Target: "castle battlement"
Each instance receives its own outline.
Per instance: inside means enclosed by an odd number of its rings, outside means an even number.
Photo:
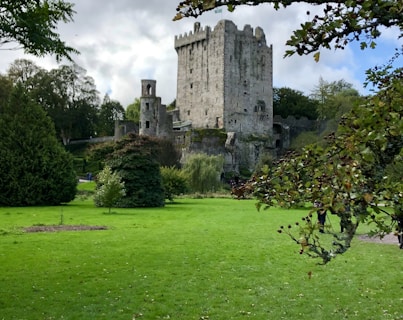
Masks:
[[[194,23],[194,30],[187,33],[185,32],[183,35],[175,36],[175,41],[174,43],[175,49],[200,41],[208,39],[211,29],[208,25],[204,28],[201,27],[199,22]]]
[[[242,35],[247,37],[254,38],[263,45],[266,45],[266,41],[264,32],[262,28],[258,27],[257,26],[255,30],[248,24],[244,26],[243,30],[239,30],[233,21],[229,20],[220,20],[214,28],[207,26],[205,28],[201,27],[200,23],[196,22],[194,25],[194,30],[192,31],[186,32],[183,34],[175,36],[174,46],[176,50],[187,45],[205,40],[208,40],[211,34],[220,32],[222,30],[235,34]]]

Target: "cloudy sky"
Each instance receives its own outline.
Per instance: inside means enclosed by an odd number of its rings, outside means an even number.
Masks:
[[[163,104],[168,104],[175,99],[176,91],[177,56],[174,47],[174,36],[193,30],[194,22],[199,21],[203,27],[207,25],[214,27],[220,19],[231,19],[241,31],[246,23],[254,27],[261,26],[266,34],[266,42],[273,45],[273,74],[274,86],[281,87],[286,86],[309,94],[321,77],[325,80],[332,81],[343,79],[351,83],[362,93],[367,93],[362,84],[365,78],[365,70],[378,63],[382,63],[393,54],[393,48],[403,45],[403,40],[397,41],[398,30],[386,30],[383,37],[376,50],[360,51],[357,45],[349,47],[342,51],[322,51],[319,63],[314,62],[312,56],[306,57],[294,56],[283,60],[283,55],[286,49],[285,43],[291,33],[306,17],[307,9],[314,15],[315,9],[305,4],[294,5],[284,10],[276,11],[267,3],[256,7],[240,7],[231,14],[224,7],[221,13],[209,12],[198,19],[190,18],[172,22],[178,0],[87,0],[83,1],[69,0],[75,4],[76,13],[73,23],[60,26],[59,31],[63,40],[69,45],[79,50],[81,54],[74,57],[75,63],[87,70],[87,74],[94,79],[101,97],[108,93],[125,107],[141,94],[140,87],[141,79],[153,79],[157,81],[157,96],[161,96]],[[9,66],[15,59],[22,58],[30,59],[38,65],[47,69],[58,68],[54,57],[38,58],[26,55],[21,51],[0,50],[0,73],[5,73]]]

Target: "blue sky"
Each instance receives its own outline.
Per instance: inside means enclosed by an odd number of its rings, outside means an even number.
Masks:
[[[286,49],[285,43],[295,28],[307,18],[306,13],[308,9],[313,15],[319,8],[304,4],[295,5],[277,12],[267,3],[256,7],[240,7],[231,14],[224,7],[221,13],[208,12],[199,19],[188,18],[176,22],[172,21],[179,0],[121,0],[117,1],[97,0],[89,0],[83,1],[71,0],[75,5],[76,14],[73,23],[60,26],[59,30],[63,40],[80,51],[80,55],[74,57],[76,63],[87,70],[87,75],[93,77],[101,97],[108,92],[112,98],[118,100],[125,107],[141,94],[141,79],[153,79],[157,81],[157,94],[166,105],[172,102],[176,94],[177,55],[174,49],[174,36],[193,30],[194,22],[199,21],[203,27],[207,25],[214,27],[220,19],[233,20],[240,30],[248,23],[253,29],[259,26],[264,30],[267,43],[273,45],[273,73],[274,85],[278,87],[286,86],[309,94],[318,83],[320,77],[327,81],[344,80],[351,83],[362,93],[368,93],[362,87],[365,77],[365,70],[377,63],[382,63],[390,58],[395,47],[403,45],[403,39],[397,40],[399,30],[387,30],[375,50],[360,50],[358,44],[350,46],[345,50],[322,50],[320,62],[316,63],[312,56],[294,56],[283,60],[283,55]],[[57,64],[53,57],[38,58],[26,55],[21,51],[9,51],[1,50],[0,73],[5,73],[10,64],[17,58],[26,58],[47,69],[56,68]],[[398,64],[403,65],[402,59]]]

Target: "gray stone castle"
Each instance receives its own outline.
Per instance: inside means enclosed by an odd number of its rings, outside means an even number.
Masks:
[[[240,31],[232,21],[222,19],[213,29],[207,26],[203,29],[197,21],[193,31],[175,37],[175,47],[178,57],[176,109],[168,112],[156,93],[156,80],[142,80],[140,123],[139,133],[173,139],[177,146],[181,148],[184,162],[188,153],[201,152],[215,155],[220,154],[225,157],[225,172],[238,172],[243,169],[253,170],[260,158],[266,154],[273,154],[281,141],[284,128],[276,126],[273,122],[272,46],[267,45],[265,35],[260,26],[254,29],[248,24]]]

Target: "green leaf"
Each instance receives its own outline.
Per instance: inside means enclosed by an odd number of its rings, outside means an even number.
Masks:
[[[233,12],[235,10],[235,6],[231,4],[229,4],[227,5],[228,9],[229,12]]]
[[[203,10],[207,10],[214,9],[216,7],[215,0],[204,0],[203,3]],[[196,7],[198,6],[199,2],[199,0],[194,0],[193,2],[193,6]]]
[[[315,62],[319,62],[320,56],[320,52],[319,51],[314,54],[314,58]]]

